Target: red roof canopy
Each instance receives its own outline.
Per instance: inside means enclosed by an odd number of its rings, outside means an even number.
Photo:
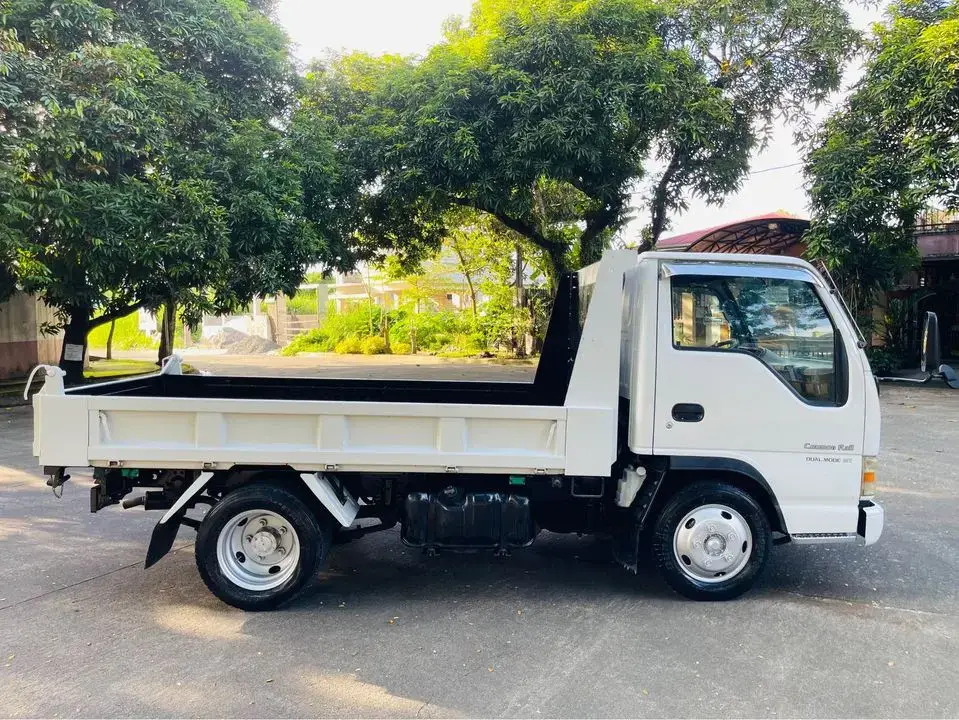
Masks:
[[[738,253],[783,254],[798,245],[809,226],[809,221],[784,213],[774,212],[743,219],[725,224],[661,239],[656,245],[657,250],[683,250],[691,252],[715,252]]]

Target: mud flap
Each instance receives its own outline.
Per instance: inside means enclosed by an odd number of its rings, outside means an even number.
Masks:
[[[641,551],[640,542],[658,492],[662,485],[666,475],[664,466],[647,467],[647,478],[634,499],[629,512],[630,518],[628,522],[619,533],[614,534],[613,543],[613,552],[615,560],[626,569],[635,574],[638,572]]]
[[[176,537],[181,524],[179,515],[175,518],[165,523],[161,520],[155,527],[152,534],[151,539],[147,552],[144,568],[147,569],[154,565],[172,549]]]
[[[213,476],[212,472],[202,472],[196,479],[183,493],[155,526],[148,549],[144,567],[146,569],[155,564],[171,550],[189,502],[200,493]]]

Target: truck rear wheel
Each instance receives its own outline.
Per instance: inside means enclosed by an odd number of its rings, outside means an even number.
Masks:
[[[723,483],[699,482],[682,489],[668,500],[655,521],[653,532],[653,553],[657,567],[669,585],[680,594],[695,600],[727,600],[740,596],[752,586],[764,567],[770,546],[770,527],[764,512],[753,498],[741,489]]]
[[[266,610],[274,608],[292,597],[314,576],[325,560],[331,544],[331,529],[296,495],[285,488],[268,484],[255,484],[232,491],[213,507],[202,522],[198,532],[195,549],[198,570],[205,584],[221,601],[244,610]]]

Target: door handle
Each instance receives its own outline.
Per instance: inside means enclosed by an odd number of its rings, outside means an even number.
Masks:
[[[678,422],[700,422],[704,417],[704,409],[702,405],[691,403],[681,403],[673,406],[672,411],[672,418]]]

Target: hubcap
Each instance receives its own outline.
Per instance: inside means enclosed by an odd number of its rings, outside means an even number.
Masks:
[[[258,509],[241,512],[229,520],[220,532],[217,541],[217,558],[221,571],[232,582],[242,588],[253,591],[264,591],[278,587],[287,581],[295,572],[299,561],[300,545],[296,531],[287,519],[272,511]]]
[[[736,510],[724,505],[711,504],[698,507],[687,514],[679,523],[674,534],[674,553],[679,566],[687,576],[701,582],[715,583],[728,580],[740,573],[746,565],[752,552],[752,535],[748,523]]]

